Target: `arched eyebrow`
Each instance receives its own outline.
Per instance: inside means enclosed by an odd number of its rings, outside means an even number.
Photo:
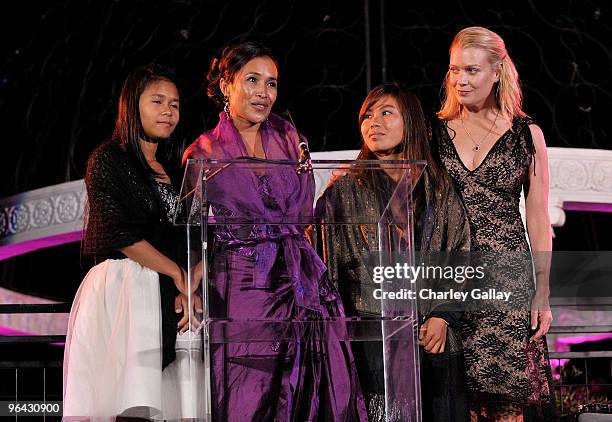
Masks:
[[[151,96],[154,97],[158,97],[162,99],[165,99],[166,97],[166,95],[159,93],[152,93]],[[171,97],[169,98],[171,102],[177,102],[181,101],[177,98],[175,97]]]
[[[256,76],[263,76],[263,74],[259,72],[253,71],[245,74],[245,76],[255,75]],[[272,80],[276,81],[278,79],[275,77],[268,77],[267,80]]]
[[[384,103],[386,104],[381,105],[375,104],[364,111],[363,115],[360,117],[360,121],[364,121],[366,114],[371,114],[374,109],[381,110],[385,110],[386,108],[390,108],[394,110],[399,111],[397,107],[392,104]]]
[[[480,68],[482,66],[479,64],[467,64],[463,66],[461,66],[453,64],[449,64],[449,69],[467,68],[476,67]]]
[[[377,105],[375,108],[381,109],[388,108],[392,108],[396,110],[398,109],[395,105],[387,103],[381,105]]]

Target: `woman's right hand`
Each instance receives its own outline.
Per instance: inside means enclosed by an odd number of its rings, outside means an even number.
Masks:
[[[175,273],[172,277],[173,280],[175,285],[179,291],[179,292],[183,294],[187,294],[186,287],[187,274],[186,272],[181,266],[177,265],[177,271],[175,271]]]
[[[192,276],[191,283],[191,293],[194,293],[199,287],[201,283],[203,275],[203,271],[202,262],[201,260],[200,262],[193,267],[192,266],[191,272]]]

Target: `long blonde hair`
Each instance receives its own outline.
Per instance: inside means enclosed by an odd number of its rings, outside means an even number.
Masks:
[[[449,49],[449,55],[455,47],[462,48],[478,48],[487,51],[492,66],[499,66],[499,80],[494,87],[497,105],[500,109],[501,116],[510,123],[514,117],[525,117],[526,115],[522,110],[522,101],[523,97],[517,70],[512,60],[509,56],[503,40],[497,33],[485,28],[476,26],[466,28],[457,33]],[[454,94],[449,77],[450,71],[447,71],[444,81],[444,96],[441,109],[437,114],[440,119],[449,120],[459,117],[461,105]]]

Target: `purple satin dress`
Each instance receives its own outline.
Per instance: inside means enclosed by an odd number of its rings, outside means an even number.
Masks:
[[[350,346],[345,340],[326,341],[325,324],[305,324],[290,337],[283,332],[288,326],[265,323],[258,327],[248,323],[244,325],[251,337],[265,340],[246,343],[212,344],[213,416],[218,421],[366,421],[367,416]],[[230,318],[234,321],[253,319],[308,321],[345,316],[339,296],[327,278],[325,265],[307,240],[302,225],[282,224],[214,225],[214,246],[209,285],[211,318]],[[264,221],[308,221],[312,215],[314,180],[312,174],[297,174],[294,166],[268,166],[264,172],[235,166],[221,171],[207,183],[207,197],[214,215]],[[216,128],[201,135],[186,151],[185,158],[208,159],[234,159],[248,156],[244,142],[230,119],[222,112]],[[299,138],[294,126],[272,113],[260,129],[263,148],[268,160],[297,160],[299,156]],[[241,330],[239,323],[228,330]]]

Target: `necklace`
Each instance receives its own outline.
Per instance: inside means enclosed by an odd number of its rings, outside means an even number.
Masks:
[[[476,142],[471,134],[467,129],[465,125],[462,117],[460,113],[460,121],[463,128],[466,133],[474,145],[473,150],[474,151],[478,152],[480,150],[480,146],[486,139],[492,131],[495,126],[500,110],[498,110],[496,114],[496,116],[493,122],[493,123],[485,135],[480,142],[481,143]]]

